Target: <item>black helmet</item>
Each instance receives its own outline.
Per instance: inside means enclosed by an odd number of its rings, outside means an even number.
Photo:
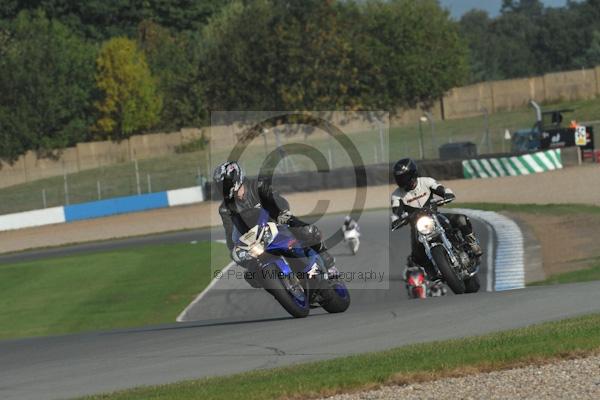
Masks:
[[[417,181],[418,172],[416,163],[410,158],[400,159],[394,166],[393,169],[394,178],[396,182],[399,187],[405,190],[412,190],[416,187]]]
[[[228,161],[220,165],[215,169],[213,177],[214,182],[216,183],[220,193],[222,193],[224,199],[232,199],[237,191],[240,189],[244,181],[244,174],[240,165],[234,161]]]

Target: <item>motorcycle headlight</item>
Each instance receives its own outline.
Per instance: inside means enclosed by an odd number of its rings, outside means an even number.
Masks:
[[[262,238],[264,242],[267,246],[273,241],[273,235],[269,226],[265,226],[263,236]]]
[[[435,224],[434,219],[428,216],[422,216],[417,220],[416,224],[416,228],[418,232],[424,235],[428,235],[432,233],[435,228]]]

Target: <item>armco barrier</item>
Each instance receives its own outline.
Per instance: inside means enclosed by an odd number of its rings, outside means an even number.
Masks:
[[[463,172],[465,179],[489,178],[535,174],[563,168],[561,153],[561,149],[554,149],[540,152],[509,157],[472,159],[462,161]]]
[[[198,186],[170,191],[109,199],[60,207],[9,214],[0,216],[0,231],[4,231],[46,225],[69,222],[153,209],[196,203],[205,200],[202,189]]]

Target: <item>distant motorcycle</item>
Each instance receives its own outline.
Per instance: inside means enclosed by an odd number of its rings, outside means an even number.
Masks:
[[[453,228],[447,218],[438,211],[438,207],[453,200],[448,200],[433,201],[427,206],[409,216],[407,219],[394,226],[392,230],[396,230],[407,224],[411,224],[416,230],[419,242],[423,244],[427,256],[433,266],[435,275],[428,277],[433,281],[440,279],[446,283],[455,294],[472,293],[479,291],[480,283],[478,275],[479,269],[479,258],[472,251],[459,229]]]
[[[346,311],[350,304],[350,295],[344,283],[335,276],[330,276],[319,254],[309,247],[305,248],[294,236],[287,225],[279,225],[269,221],[269,214],[263,209],[257,209],[259,214],[256,225],[237,240],[234,250],[236,258],[240,260],[256,260],[259,267],[255,273],[255,277],[261,284],[282,306],[293,317],[302,318],[307,316],[311,308],[320,306],[330,313],[340,313]]]
[[[428,290],[425,270],[421,267],[414,267],[408,268],[405,272],[405,277],[406,287],[409,297],[415,299],[426,299]]]
[[[440,281],[434,282],[428,280],[424,268],[417,266],[407,268],[404,275],[405,276],[406,288],[409,298],[416,299],[424,299],[428,297],[440,297],[446,295],[447,290]]]
[[[349,248],[353,255],[356,255],[358,251],[360,244],[360,232],[356,228],[354,229],[344,230],[344,241],[348,244]]]

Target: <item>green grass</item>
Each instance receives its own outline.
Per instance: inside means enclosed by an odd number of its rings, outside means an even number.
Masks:
[[[211,176],[213,167],[228,156],[230,149],[214,149],[210,155],[207,149],[139,161],[140,187],[142,193],[161,191],[197,185],[197,175]],[[133,163],[125,163],[67,175],[69,198],[70,204],[98,200],[98,181],[100,184],[100,198],[106,198],[137,194],[137,185]],[[0,189],[0,214],[43,208],[42,189],[46,194],[46,206],[51,207],[65,204],[64,178],[60,176],[38,180],[28,183]],[[422,125],[426,158],[437,158],[437,148],[448,141],[471,141],[477,144],[480,153],[487,152],[484,142],[485,122],[483,116],[468,118],[435,122],[435,136],[433,141],[430,127],[427,122]],[[510,143],[503,138],[506,129],[530,128],[533,124],[534,115],[530,107],[514,111],[490,114],[489,122],[492,153],[510,151]],[[407,156],[419,159],[419,124],[390,128],[389,141],[385,146],[387,154],[385,158],[398,159]],[[375,155],[379,150],[378,132],[364,132],[350,135],[360,152],[365,164],[381,161],[381,154]],[[587,121],[600,119],[600,99],[554,104],[546,108],[575,108],[577,112],[565,118]],[[312,137],[308,135],[305,142],[317,148],[328,158],[330,149],[336,167],[350,165],[350,161],[341,146],[322,138]],[[260,139],[248,148],[241,160],[251,175],[257,172],[265,156],[265,150]],[[299,170],[315,167],[303,156],[294,156],[294,162]],[[293,138],[293,142],[305,140],[299,136]],[[271,143],[268,148],[269,153],[274,148]],[[288,140],[283,136],[283,144]],[[148,175],[151,181],[148,188]]]
[[[434,375],[458,375],[463,371],[502,369],[524,362],[531,362],[594,351],[600,348],[600,314],[557,322],[553,322],[521,329],[471,338],[408,346],[382,352],[354,356],[269,370],[256,371],[225,377],[209,378],[154,387],[139,388],[112,394],[92,396],[87,399],[125,400],[146,399],[182,400],[195,399],[209,399],[213,400],[303,398],[320,396],[372,387],[376,385],[411,382],[417,379]]]
[[[468,208],[488,211],[503,212],[516,212],[532,214],[547,215],[570,215],[575,214],[600,215],[600,207],[591,205],[579,204],[550,204],[546,205],[534,204],[512,204],[490,203],[454,203],[448,206],[454,208]]]
[[[147,246],[26,262],[0,265],[0,339],[46,335],[63,334],[94,330],[103,330],[172,322],[183,309],[211,280],[210,265],[226,265],[229,261],[225,245],[202,242],[197,244],[170,244]]]
[[[591,267],[585,269],[553,275],[543,281],[535,282],[528,284],[528,286],[536,286],[562,284],[594,281],[600,280],[600,259],[594,259],[590,261]]]

